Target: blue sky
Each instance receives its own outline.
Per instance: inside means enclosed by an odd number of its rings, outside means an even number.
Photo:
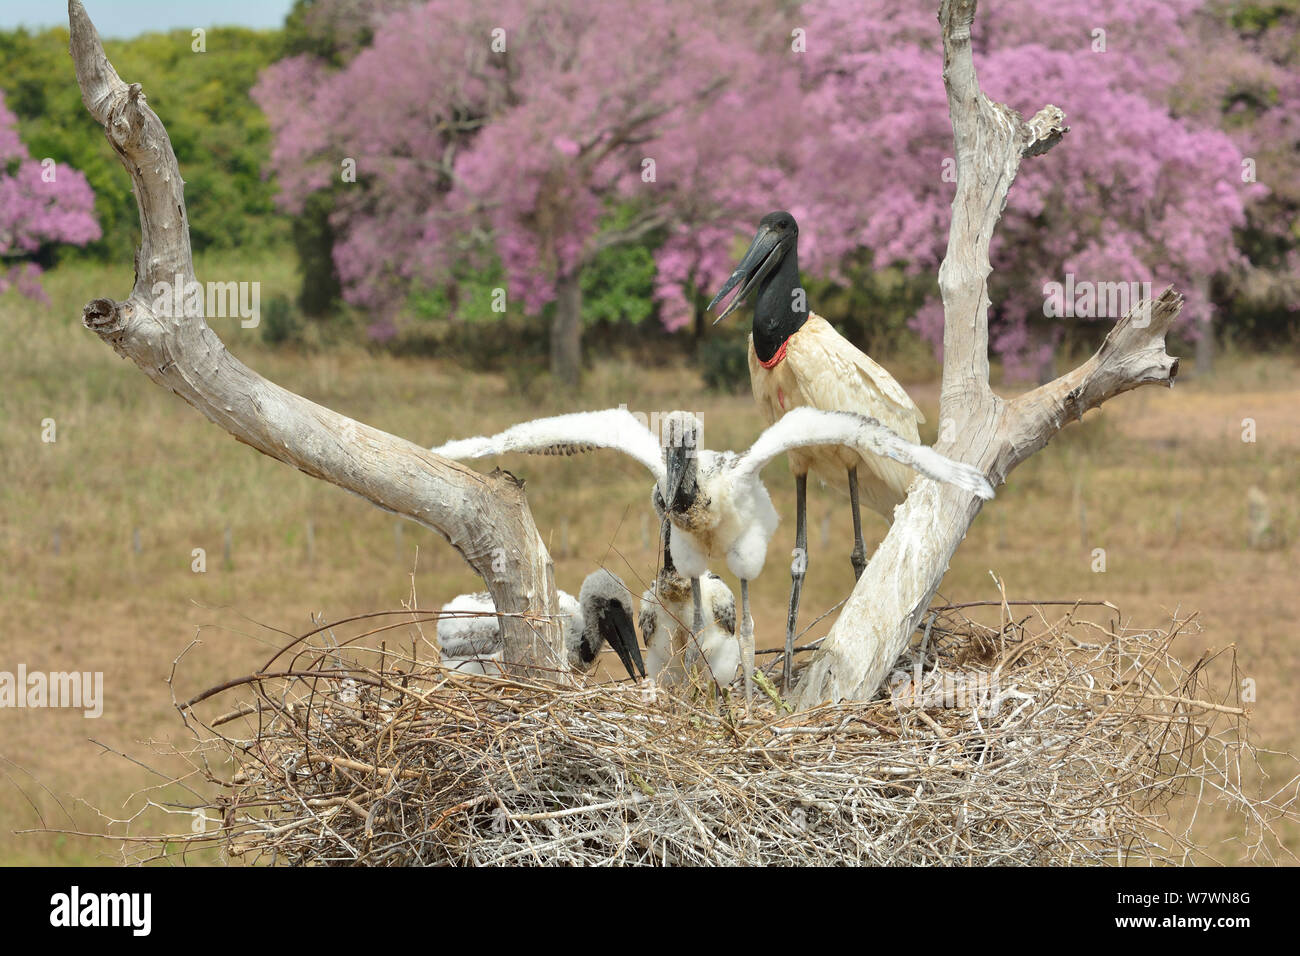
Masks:
[[[238,25],[256,28],[280,27],[294,0],[82,0],[102,36],[113,38],[129,38],[145,32],[219,25]],[[67,0],[0,0],[0,30],[10,30],[22,25],[35,29],[67,24]]]

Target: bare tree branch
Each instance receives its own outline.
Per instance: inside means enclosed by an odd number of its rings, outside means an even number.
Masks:
[[[1173,384],[1179,362],[1165,353],[1165,336],[1183,301],[1171,288],[1154,302],[1144,301],[1116,324],[1097,353],[1079,368],[1008,403],[990,388],[988,354],[989,244],[1023,157],[1046,153],[1067,131],[1062,110],[1047,105],[1027,122],[1005,105],[988,100],[979,88],[970,43],[976,0],[942,0],[939,14],[944,54],[943,71],[956,150],[957,180],[947,252],[938,272],[945,317],[944,360],[938,450],[949,457],[980,466],[996,486],[1022,461],[1043,447],[1066,423],[1117,394],[1144,384]],[[920,478],[894,516],[895,520],[796,689],[796,704],[807,709],[828,700],[867,699],[874,696],[893,662],[908,643],[980,507],[980,499],[953,487]]]
[[[624,227],[603,232],[595,238],[588,256],[592,258],[601,251],[608,248],[638,242],[650,233],[666,225],[671,217],[660,211],[650,211],[643,214]]]
[[[101,125],[134,183],[142,229],[134,289],[124,302],[99,297],[84,307],[83,323],[142,369],[157,384],[172,391],[240,441],[311,476],[331,482],[442,535],[484,579],[500,611],[529,614],[530,618],[503,617],[507,661],[563,669],[559,628],[548,619],[556,606],[553,566],[526,503],[522,483],[504,471],[484,476],[405,440],[353,420],[277,386],[236,360],[204,320],[202,302],[178,316],[159,306],[159,290],[195,282],[182,179],[165,126],[148,105],[140,85],[124,83],[106,57],[97,33],[79,0],[69,0],[70,46],[85,106]]]

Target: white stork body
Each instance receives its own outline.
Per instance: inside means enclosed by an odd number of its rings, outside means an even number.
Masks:
[[[505,673],[502,662],[503,646],[495,605],[489,593],[485,591],[459,595],[442,607],[437,624],[437,634],[444,666],[462,673],[501,675]],[[584,625],[582,612],[576,599],[564,590],[557,590],[560,623],[564,633],[566,650],[576,645]],[[577,654],[569,652],[570,667],[575,667]]]
[[[437,623],[437,636],[442,655],[442,663],[450,669],[469,674],[503,674],[502,660],[503,646],[495,605],[489,593],[484,591],[459,595],[442,607]],[[572,615],[576,613],[576,601],[566,592],[558,591],[557,596],[563,616],[562,627],[569,629]]]
[[[670,548],[679,571],[695,584],[706,574],[710,560],[723,560],[741,582],[742,614],[740,636],[748,699],[753,665],[753,631],[748,609],[748,581],[762,572],[768,544],[780,520],[758,475],[769,462],[793,449],[813,445],[849,445],[865,453],[890,457],[934,479],[954,483],[983,497],[992,497],[992,488],[977,469],[953,462],[928,448],[904,441],[877,421],[861,415],[802,408],[793,410],[764,432],[744,454],[699,449],[700,422],[690,413],[674,412],[663,420],[667,446],[626,409],[578,413],[521,423],[495,436],[464,439],[431,449],[434,453],[454,459],[477,458],[512,451],[539,454],[572,454],[597,448],[616,449],[641,462],[654,476],[653,502],[657,512],[672,524]],[[703,623],[703,610],[696,600],[695,630]]]
[[[608,642],[634,679],[638,676],[634,668],[645,674],[632,622],[630,596],[624,583],[610,572],[601,570],[587,576],[578,600],[563,590],[557,591],[560,622],[569,668],[586,673],[594,668],[601,647]],[[487,591],[458,595],[442,607],[437,624],[437,634],[444,665],[461,673],[499,675],[504,674],[502,638],[493,601]]]
[[[900,384],[883,368],[841,336],[829,323],[814,313],[787,339],[784,357],[770,369],[763,366],[755,352],[752,334],[749,339],[748,356],[753,396],[767,424],[773,424],[793,408],[808,407],[831,411],[848,411],[873,417],[908,442],[920,443],[918,427],[926,418]],[[891,521],[894,508],[903,501],[916,473],[898,462],[870,454],[864,455],[849,446],[817,446],[792,450],[788,455],[793,475],[814,474],[820,481],[848,493],[848,469],[858,468],[860,502]]]
[[[748,468],[742,473],[738,468],[739,458],[732,453],[698,452],[698,493],[693,506],[668,514],[672,528],[671,547],[678,567],[688,578],[702,578],[710,565],[721,560],[738,579],[752,580],[760,574],[765,563],[768,543],[779,524],[779,517],[765,487]],[[656,500],[656,511],[663,507],[662,497]]]

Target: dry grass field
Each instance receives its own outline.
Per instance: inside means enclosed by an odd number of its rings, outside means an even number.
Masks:
[[[185,741],[165,683],[175,657],[197,636],[178,678],[178,696],[255,669],[289,633],[308,629],[313,613],[328,619],[400,605],[414,590],[422,607],[477,586],[475,575],[441,539],[241,446],[113,353],[79,325],[80,306],[99,294],[124,295],[132,278],[127,269],[60,270],[47,278],[48,308],[7,296],[0,307],[0,669],[103,671],[106,701],[97,721],[66,711],[0,710],[0,863],[90,863],[116,860],[115,845],[55,834],[17,835],[24,828],[103,829],[92,806],[114,815],[129,812],[128,795],[161,780],[114,750],[169,771],[179,766],[153,752]],[[996,598],[995,573],[1013,599],[1108,599],[1139,625],[1197,612],[1202,631],[1181,640],[1185,655],[1236,643],[1244,672],[1258,685],[1253,731],[1261,746],[1300,753],[1300,646],[1295,543],[1300,500],[1300,362],[1294,356],[1226,357],[1213,378],[1124,395],[1065,432],[1018,471],[984,510],[952,565],[941,595],[954,602]],[[540,380],[519,394],[505,375],[469,374],[439,360],[400,360],[355,349],[303,355],[266,350],[257,335],[226,319],[214,325],[236,354],[276,382],[367,423],[429,445],[539,415],[622,404],[646,413],[684,407],[702,414],[710,447],[743,447],[759,432],[760,418],[748,397],[710,394],[691,368],[653,368],[629,361],[598,362],[578,396],[551,395]],[[525,479],[537,523],[550,542],[560,585],[572,590],[598,562],[638,584],[654,574],[654,533],[647,477],[638,466],[613,454],[581,460],[510,459],[502,464]],[[847,506],[819,488],[810,494],[810,566],[802,619],[805,625],[848,593],[852,583]],[[782,462],[764,475],[785,521],[752,594],[759,647],[781,644],[789,578],[784,553],[793,534],[793,485]],[[1250,546],[1247,491],[1260,489],[1272,514],[1271,540]],[[929,442],[937,415],[937,384],[913,379],[896,369],[930,419]],[[258,266],[263,302],[293,282],[289,264]],[[1209,814],[1198,823],[1209,838],[1228,838],[1236,821]],[[884,536],[883,521],[865,516],[869,546]],[[206,549],[206,573],[190,570],[196,547]],[[42,442],[44,419],[54,419],[58,441]],[[1095,548],[1105,548],[1106,572],[1093,571]],[[1242,441],[1244,418],[1255,422],[1255,442]],[[1283,834],[1292,851],[1300,850],[1300,831]]]

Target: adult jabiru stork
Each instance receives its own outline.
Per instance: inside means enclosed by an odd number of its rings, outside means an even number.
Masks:
[[[693,629],[698,638],[703,626],[701,584],[710,560],[723,559],[740,582],[742,607],[740,638],[747,704],[752,699],[753,625],[749,612],[748,583],[762,571],[768,545],[780,520],[758,475],[769,462],[793,449],[819,445],[847,445],[868,454],[886,456],[938,481],[953,483],[987,500],[994,491],[979,470],[950,460],[927,447],[905,441],[877,421],[861,414],[798,408],[765,430],[745,453],[706,451],[700,446],[701,423],[688,412],[672,412],[662,422],[663,441],[625,408],[557,416],[519,424],[491,437],[468,438],[431,449],[435,454],[454,459],[470,459],[511,452],[571,455],[600,447],[620,451],[640,462],[655,478],[651,501],[657,513],[671,523],[671,551],[682,574],[691,580],[694,610]]]
[[[601,568],[585,578],[578,599],[562,590],[557,591],[559,613],[568,663],[572,669],[585,673],[594,669],[601,646],[608,642],[633,680],[646,675],[633,622],[630,594],[623,580]],[[487,591],[460,595],[443,606],[437,624],[437,635],[445,666],[463,673],[499,675],[504,647],[493,601]]]
[[[908,442],[919,443],[918,425],[926,419],[900,384],[883,368],[838,333],[826,320],[808,310],[800,279],[797,252],[798,226],[792,214],[779,210],[763,217],[752,243],[738,266],[707,307],[712,310],[736,285],[742,286],[714,324],[729,316],[753,290],[757,293],[748,353],[752,392],[765,420],[771,425],[796,408],[805,407],[869,415]],[[851,558],[856,580],[867,566],[860,514],[860,500],[891,522],[894,508],[904,500],[915,475],[910,468],[859,447],[818,445],[791,450],[789,460],[796,484],[796,533],[783,671],[783,689],[789,691],[800,598],[807,566],[806,492],[810,470],[824,483],[849,492],[855,543]]]

